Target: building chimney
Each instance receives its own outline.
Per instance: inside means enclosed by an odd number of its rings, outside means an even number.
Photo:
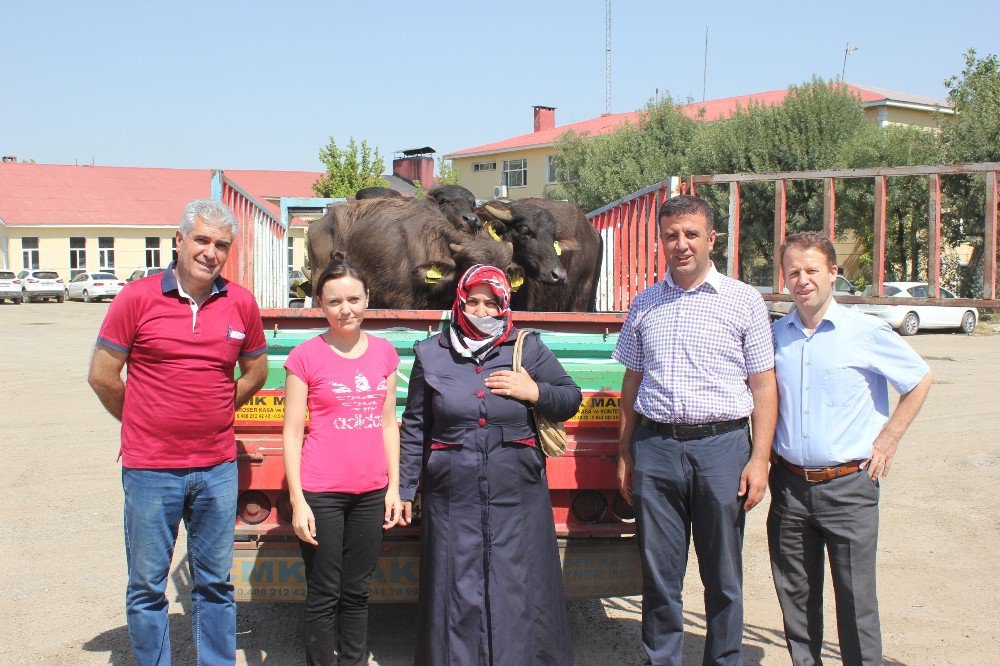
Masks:
[[[555,127],[555,113],[556,107],[540,106],[537,105],[533,107],[534,115],[534,132],[552,129]]]
[[[409,183],[416,181],[426,190],[432,189],[435,185],[434,172],[434,159],[428,156],[414,155],[404,155],[393,160],[393,175]]]

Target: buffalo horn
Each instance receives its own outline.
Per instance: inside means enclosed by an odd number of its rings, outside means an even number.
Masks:
[[[510,222],[513,218],[511,212],[508,210],[500,209],[487,205],[483,208],[489,213],[498,219],[506,222]]]

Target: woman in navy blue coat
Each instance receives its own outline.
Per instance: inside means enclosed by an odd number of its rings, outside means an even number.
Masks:
[[[500,665],[573,664],[561,572],[543,454],[537,444],[531,409],[562,422],[575,414],[581,401],[581,391],[537,335],[529,335],[524,342],[521,373],[511,371],[516,330],[511,326],[509,285],[503,272],[493,267],[474,266],[461,279],[449,330],[417,343],[401,431],[400,491],[406,519],[422,476],[421,557],[416,664],[496,664]]]

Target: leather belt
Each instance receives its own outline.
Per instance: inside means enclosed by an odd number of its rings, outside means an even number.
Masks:
[[[679,424],[663,423],[652,420],[647,417],[640,415],[640,423],[646,427],[675,440],[690,440],[723,434],[741,429],[747,425],[748,421],[746,417],[738,419],[701,424]]]
[[[861,461],[853,461],[842,465],[824,468],[820,468],[806,469],[796,465],[775,454],[772,458],[779,462],[785,469],[809,482],[814,483],[824,482],[851,474],[857,472],[860,468]]]

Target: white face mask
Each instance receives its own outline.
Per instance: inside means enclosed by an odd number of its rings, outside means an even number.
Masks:
[[[482,317],[467,313],[466,315],[471,322],[484,334],[492,336],[497,336],[503,331],[506,321],[504,317],[484,316]]]

